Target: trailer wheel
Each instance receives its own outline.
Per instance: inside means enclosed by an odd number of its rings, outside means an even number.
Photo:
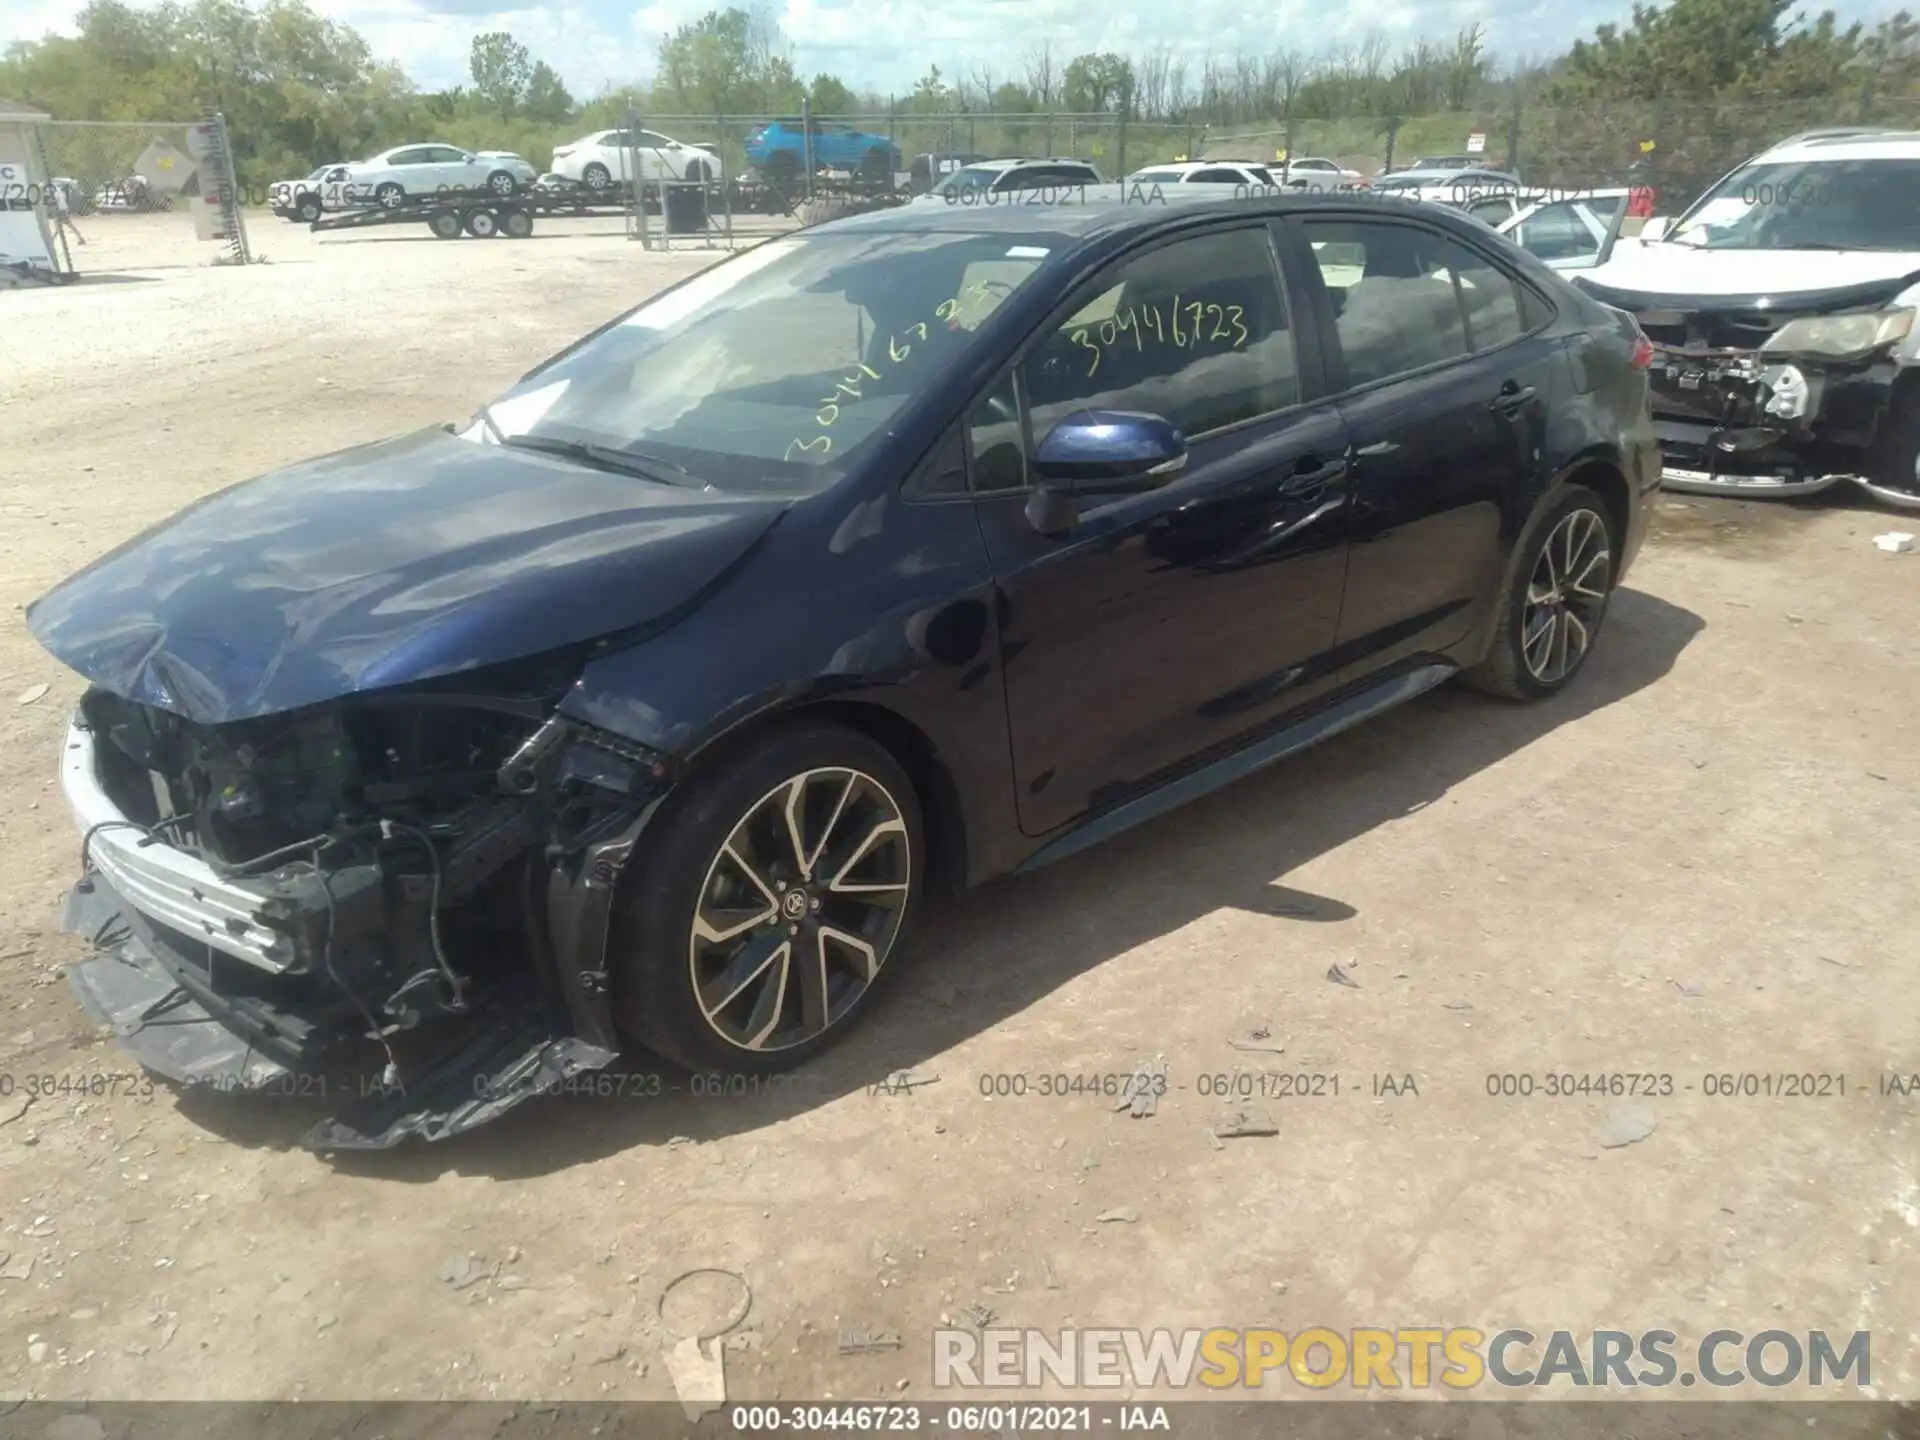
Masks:
[[[462,219],[456,211],[442,210],[431,213],[427,222],[432,233],[437,237],[443,239],[457,239],[462,232]]]
[[[495,215],[488,210],[480,209],[469,212],[465,219],[465,228],[467,233],[475,238],[491,238],[497,234],[499,227]]]
[[[533,232],[534,224],[532,215],[524,210],[512,209],[503,212],[499,218],[499,230],[506,238],[519,239],[528,238]]]

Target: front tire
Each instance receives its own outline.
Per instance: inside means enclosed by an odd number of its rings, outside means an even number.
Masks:
[[[659,839],[623,897],[614,939],[616,1007],[622,1029],[657,1053],[690,1069],[765,1074],[797,1067],[839,1039],[874,999],[915,907],[925,871],[922,818],[911,782],[891,753],[867,736],[832,723],[804,722],[770,734],[686,786],[657,818]]]
[[[1488,656],[1461,677],[1474,688],[1509,700],[1540,700],[1564,690],[1583,667],[1599,635],[1614,584],[1616,543],[1605,506],[1598,494],[1582,485],[1567,485],[1534,516],[1516,548],[1521,560],[1499,606]]]
[[[406,192],[400,184],[393,182],[388,182],[379,186],[375,192],[375,201],[384,208],[396,208],[406,199]]]

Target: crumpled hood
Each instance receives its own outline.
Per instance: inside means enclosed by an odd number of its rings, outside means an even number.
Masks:
[[[1579,273],[1579,278],[1608,289],[1683,301],[1725,297],[1788,297],[1809,292],[1829,292],[1879,284],[1891,286],[1920,270],[1920,252],[1844,252],[1711,250],[1684,243],[1660,241],[1646,242],[1624,238],[1617,242],[1606,264]]]
[[[741,558],[786,508],[783,499],[725,497],[590,469],[534,453],[462,440],[437,429],[350,450],[282,470],[217,493],[131,540],[55,587],[27,610],[27,627],[53,655],[99,687],[207,723],[234,721],[521,658],[658,621],[695,599]]]

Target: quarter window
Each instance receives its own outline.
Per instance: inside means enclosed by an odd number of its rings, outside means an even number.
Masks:
[[[1484,353],[1519,340],[1529,329],[1523,319],[1518,286],[1508,275],[1476,252],[1451,242],[1442,242],[1445,263],[1457,282],[1460,301],[1466,313],[1470,339],[1474,353]]]
[[[1301,392],[1289,312],[1265,228],[1238,228],[1173,242],[1119,263],[1085,292],[1083,303],[1028,356],[1023,368],[1035,442],[1071,413],[1088,408],[1146,411],[1164,417],[1190,438],[1299,403]]]
[[[1377,222],[1307,221],[1302,225],[1312,245],[1334,309],[1337,333],[1351,385],[1363,386],[1470,354],[1464,313],[1449,266],[1448,241],[1413,226]]]

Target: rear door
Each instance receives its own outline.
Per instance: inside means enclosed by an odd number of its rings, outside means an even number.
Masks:
[[[1507,547],[1534,494],[1548,411],[1563,374],[1557,343],[1541,335],[1553,312],[1481,251],[1410,215],[1288,220],[1287,229],[1316,256],[1315,300],[1334,339],[1328,363],[1354,448],[1352,547],[1338,642],[1351,677],[1446,649],[1464,638],[1494,596]]]

